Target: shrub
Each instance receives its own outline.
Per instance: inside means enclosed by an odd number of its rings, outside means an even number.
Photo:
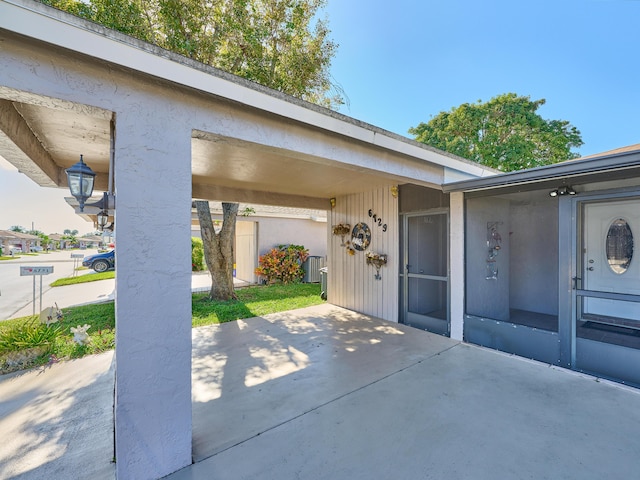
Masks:
[[[15,323],[0,328],[0,373],[7,373],[11,371],[33,365],[36,360],[54,351],[57,340],[63,329],[58,325],[50,325],[42,324],[36,316],[25,322]]]
[[[266,254],[259,257],[259,266],[255,271],[256,274],[266,279],[267,283],[274,283],[279,282],[286,283],[300,282],[305,274],[302,265],[309,255],[308,250],[299,245],[280,245],[273,249]]]
[[[59,325],[48,325],[39,322],[39,318],[35,317],[30,320],[22,323],[14,323],[7,327],[0,328],[0,354],[20,350],[36,347],[42,347],[49,351],[55,344],[55,342],[62,330]]]
[[[204,270],[204,251],[203,242],[200,238],[192,237],[192,271],[200,271]]]

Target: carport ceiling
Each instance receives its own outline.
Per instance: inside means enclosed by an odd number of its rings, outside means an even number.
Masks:
[[[193,138],[192,143],[192,165],[193,183],[204,187],[221,186],[232,189],[328,199],[340,195],[371,190],[374,186],[389,184],[389,179],[361,168],[341,166],[325,159],[301,155],[297,152],[285,151],[246,142]]]
[[[344,194],[366,191],[391,182],[390,178],[362,168],[346,166],[335,161],[303,155],[298,152],[281,150],[235,139],[196,135],[192,140],[192,168],[194,197],[213,200],[248,201],[306,207],[311,206],[312,202],[296,201],[296,197],[303,199],[326,199]],[[107,190],[108,180],[111,112],[83,105],[65,103],[48,99],[18,98],[22,93],[0,92],[6,98],[0,101],[0,154],[40,185],[66,187],[65,169],[77,162],[80,154],[84,155],[85,162],[97,173],[96,190]]]
[[[85,159],[98,174],[95,188],[106,189],[108,174],[110,139],[110,125],[111,113],[104,110],[77,104],[66,103],[0,88],[0,154],[39,185],[51,187],[59,186],[66,187],[66,176],[64,170],[77,162],[81,153]]]

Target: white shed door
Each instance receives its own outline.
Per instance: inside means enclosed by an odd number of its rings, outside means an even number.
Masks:
[[[235,252],[236,260],[236,278],[251,283],[257,283],[257,278],[255,274],[255,269],[258,265],[257,236],[257,222],[247,221],[238,221],[236,225],[236,248]]]

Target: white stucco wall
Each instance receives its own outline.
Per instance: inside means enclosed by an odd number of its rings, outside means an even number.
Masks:
[[[326,232],[327,226],[327,222],[318,222],[310,220],[283,218],[259,218],[259,225],[258,233],[259,243],[259,254],[263,255],[273,248],[280,244],[291,244],[302,245],[309,250],[309,255],[326,257],[327,253],[327,237]]]
[[[118,478],[155,478],[189,464],[191,460],[191,375],[190,242],[189,232],[191,208],[190,130],[167,126],[177,118],[172,108],[158,109],[157,100],[151,96],[145,101],[140,100],[127,111],[118,111],[116,125],[116,170],[117,200],[116,223],[118,230],[116,308],[116,450]],[[143,143],[154,147],[142,148]]]

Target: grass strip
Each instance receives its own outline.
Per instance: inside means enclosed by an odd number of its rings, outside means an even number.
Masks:
[[[71,285],[84,283],[116,278],[115,277],[115,271],[107,271],[107,272],[87,274],[79,276],[71,277],[61,278],[51,283],[50,286],[53,287]]]

